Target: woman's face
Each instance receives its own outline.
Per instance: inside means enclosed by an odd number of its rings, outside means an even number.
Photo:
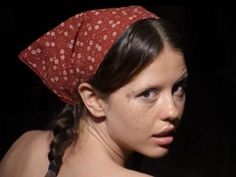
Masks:
[[[169,48],[165,48],[155,60],[133,79],[127,84],[111,94],[107,100],[106,100],[104,109],[106,114],[106,125],[108,133],[111,138],[122,150],[128,151],[135,151],[150,157],[159,157],[165,155],[168,151],[168,147],[173,141],[173,134],[172,134],[176,127],[176,123],[181,117],[184,109],[185,97],[184,87],[187,76],[187,71],[183,55]]]

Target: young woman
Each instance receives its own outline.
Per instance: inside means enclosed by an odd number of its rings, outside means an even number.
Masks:
[[[48,131],[33,131],[27,132],[18,139],[9,150],[1,162],[0,167],[0,176],[9,177],[56,177],[102,177],[146,177],[150,175],[124,168],[124,164],[131,152],[136,151],[146,156],[156,158],[165,155],[168,151],[169,146],[173,141],[175,130],[184,110],[185,98],[185,93],[184,89],[187,76],[187,70],[184,59],[184,55],[179,42],[178,36],[167,22],[140,6],[123,7],[92,10],[80,13],[70,18],[45,34],[20,53],[19,58],[36,72],[49,89],[53,91],[61,100],[67,103],[65,107],[54,123],[52,130]]]

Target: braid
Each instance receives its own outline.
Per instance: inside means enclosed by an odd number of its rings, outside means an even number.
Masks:
[[[56,177],[62,164],[62,159],[65,151],[67,147],[69,147],[72,143],[76,141],[78,137],[77,129],[79,126],[79,119],[82,115],[84,111],[84,106],[82,102],[80,102],[74,106],[70,105],[66,105],[60,114],[59,113],[58,119],[53,122],[53,127],[52,131],[53,131],[54,138],[51,142],[50,146],[50,150],[48,154],[48,158],[50,163],[48,172],[47,173],[45,177]]]

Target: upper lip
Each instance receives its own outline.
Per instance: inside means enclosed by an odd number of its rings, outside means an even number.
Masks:
[[[168,126],[164,128],[163,129],[162,131],[155,134],[152,136],[159,137],[170,136],[174,133],[176,129],[175,126]]]

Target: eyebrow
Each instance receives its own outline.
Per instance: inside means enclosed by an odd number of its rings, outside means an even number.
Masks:
[[[143,87],[137,90],[134,90],[129,93],[126,94],[126,97],[130,98],[131,96],[131,95],[135,94],[135,95],[139,93],[137,92],[141,92],[146,90],[147,88],[151,87],[155,88],[153,87],[158,88],[155,86],[150,85]],[[174,83],[174,85],[178,84],[178,83],[187,81],[188,79],[188,73],[186,70]]]
[[[188,79],[188,73],[186,70],[175,82],[175,84],[183,81],[187,81]]]

